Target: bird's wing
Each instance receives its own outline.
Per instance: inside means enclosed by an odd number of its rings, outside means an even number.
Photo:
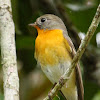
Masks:
[[[82,79],[80,67],[79,62],[75,68],[76,70],[76,80],[77,86],[78,96],[78,100],[84,100],[84,91]],[[67,34],[65,33],[63,34],[65,39],[67,40],[65,40],[66,42],[64,43],[68,43],[70,46],[72,50],[70,52],[68,49],[69,53],[70,55],[71,53],[72,59],[76,53],[74,46],[71,40]]]

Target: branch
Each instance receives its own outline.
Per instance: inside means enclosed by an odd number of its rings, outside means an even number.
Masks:
[[[73,70],[77,64],[85,50],[87,46],[95,31],[98,26],[98,25],[100,21],[100,3],[97,9],[97,11],[90,26],[84,39],[80,45],[78,50],[75,56],[74,57],[70,67],[69,68],[59,80],[59,81],[55,86],[50,92],[48,96],[44,99],[42,100],[50,100],[48,99],[52,98],[57,94],[58,90],[60,90],[64,84],[68,81],[71,74]]]
[[[0,0],[0,33],[1,37],[0,35],[1,39],[1,53],[2,61],[3,73],[4,89],[4,100],[19,100],[19,80],[17,70],[16,55],[15,40],[15,31],[14,24],[12,19],[12,15],[11,4],[10,0]]]

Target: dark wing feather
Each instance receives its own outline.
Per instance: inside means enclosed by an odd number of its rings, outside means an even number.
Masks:
[[[78,63],[76,67],[75,66],[76,72],[76,80],[77,86],[78,96],[78,100],[84,100],[84,91],[82,79],[80,68],[80,65]],[[64,31],[63,33],[64,37],[67,41],[71,47],[72,51],[73,52],[68,52],[71,54],[72,58],[73,58],[76,53],[74,46],[71,40],[66,32],[68,31]]]

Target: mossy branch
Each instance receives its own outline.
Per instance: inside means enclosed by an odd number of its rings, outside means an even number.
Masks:
[[[97,28],[100,21],[100,3],[97,9],[96,13],[90,26],[85,37],[82,41],[77,51],[76,55],[75,55],[71,64],[71,65],[68,70],[67,69],[63,76],[62,75],[58,82],[55,86],[49,93],[47,97],[42,100],[50,100],[51,99],[57,94],[58,90],[60,90],[64,84],[68,81],[71,74],[73,70],[82,56],[86,48],[89,43],[89,42],[93,35],[96,29]]]

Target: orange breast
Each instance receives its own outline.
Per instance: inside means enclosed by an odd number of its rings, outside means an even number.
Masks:
[[[69,60],[71,59],[67,50],[65,46],[64,41],[65,40],[62,33],[62,30],[57,29],[53,30],[42,30],[38,29],[38,35],[35,42],[35,57],[42,66],[46,66],[47,64],[50,65],[54,65],[59,63],[60,62],[62,63],[63,62],[67,59]]]

